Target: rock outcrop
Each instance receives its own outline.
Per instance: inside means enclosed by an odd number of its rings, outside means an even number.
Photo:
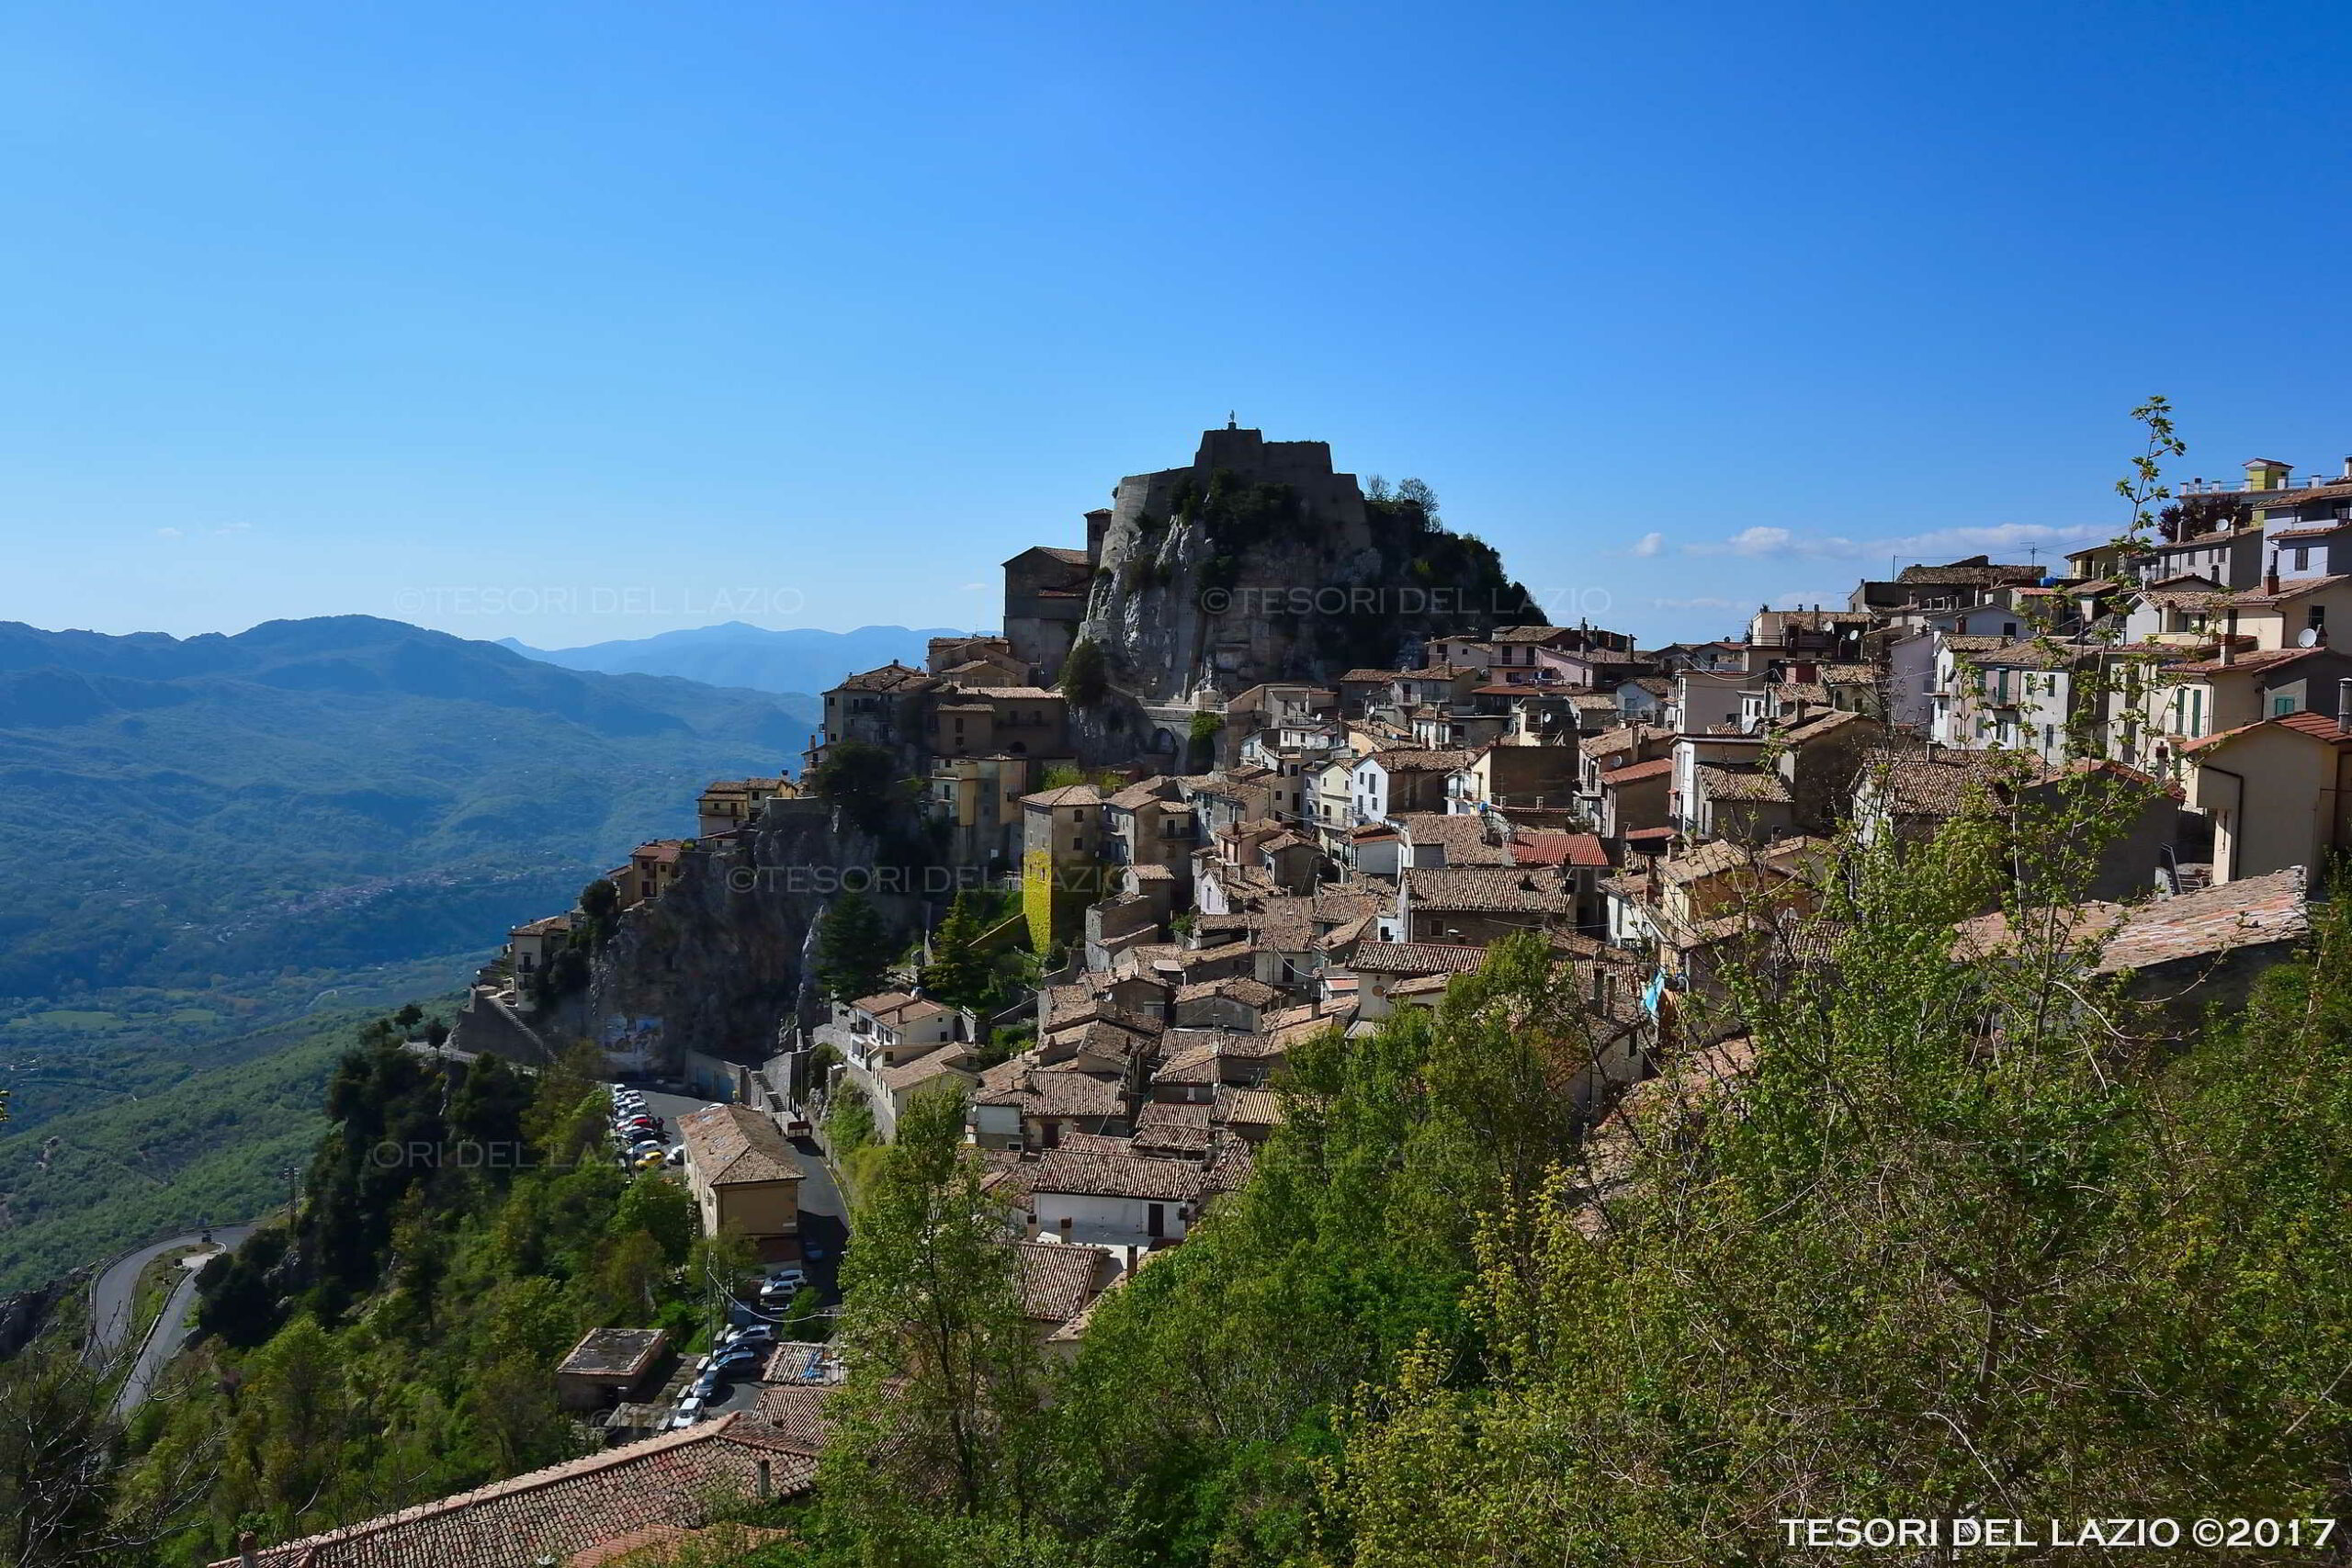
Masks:
[[[1110,510],[1090,517],[1089,551],[1095,567],[1078,637],[1102,650],[1111,692],[1140,710],[1148,737],[1167,719],[1154,709],[1190,706],[1269,681],[1334,678],[1350,667],[1393,667],[1406,649],[1427,637],[1541,621],[1543,612],[1506,576],[1492,547],[1433,525],[1416,502],[1364,494],[1354,475],[1334,471],[1327,442],[1266,442],[1255,429],[1209,430],[1192,465],[1122,479]],[[1089,742],[1100,753],[1136,749],[1117,716],[1098,716]]]

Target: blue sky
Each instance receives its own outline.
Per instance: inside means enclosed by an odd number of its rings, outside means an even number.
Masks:
[[[2223,477],[2257,454],[2333,469],[2352,448],[2345,381],[2352,173],[2335,99],[2346,15],[2336,6],[2132,4],[1343,5],[450,4],[181,6],[92,2],[0,19],[0,165],[11,218],[0,257],[0,617],[111,631],[236,629],[270,617],[365,612],[555,647],[736,617],[773,626],[991,625],[999,561],[1027,543],[1069,543],[1118,475],[1177,464],[1229,407],[1275,438],[1326,438],[1344,468],[1424,479],[1549,604],[1656,637],[1725,631],[1757,601],[1830,599],[1893,556],[2113,531],[2134,401],[2161,389],[2180,408],[2190,473]]]

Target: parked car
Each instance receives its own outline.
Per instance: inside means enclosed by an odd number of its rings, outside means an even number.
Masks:
[[[705,1410],[706,1401],[703,1396],[690,1393],[686,1397],[681,1400],[669,1424],[673,1429],[688,1427],[701,1419]]]
[[[756,1366],[764,1359],[763,1351],[747,1345],[725,1349],[714,1358],[711,1371],[721,1377],[731,1377],[744,1369]]]
[[[721,1348],[730,1348],[738,1346],[766,1345],[775,1339],[775,1327],[766,1324],[754,1324],[730,1329],[720,1340]]]
[[[662,1156],[657,1153],[650,1153],[636,1158],[633,1168],[640,1173],[661,1169],[663,1163]]]
[[[673,1167],[682,1167],[685,1162],[685,1149],[683,1144],[670,1149],[665,1162]]]

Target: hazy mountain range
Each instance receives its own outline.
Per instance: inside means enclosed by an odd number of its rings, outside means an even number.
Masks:
[[[717,685],[786,694],[820,694],[849,674],[897,661],[922,667],[929,637],[966,635],[954,629],[871,626],[842,633],[810,629],[773,630],[731,621],[721,625],[563,649],[540,649],[509,637],[500,645],[533,659],[573,670],[673,676]]]
[[[710,778],[796,770],[819,715],[814,699],[647,675],[565,670],[494,645],[365,616],[271,622],[234,636],[107,636],[0,623],[0,841],[16,874],[0,914],[0,1059],[17,1124],[153,1080],[156,1052],[200,1065],[205,1044],[401,969],[405,982],[454,983],[518,920],[568,906],[580,886],[647,837],[693,832],[695,794]]]

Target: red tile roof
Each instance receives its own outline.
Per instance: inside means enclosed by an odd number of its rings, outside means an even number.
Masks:
[[[543,1556],[566,1557],[660,1525],[700,1525],[729,1492],[748,1497],[756,1484],[757,1461],[768,1460],[773,1487],[779,1495],[806,1491],[815,1481],[814,1452],[774,1428],[738,1414],[255,1552],[258,1568],[505,1568]],[[230,1557],[212,1568],[240,1568],[239,1559]]]

